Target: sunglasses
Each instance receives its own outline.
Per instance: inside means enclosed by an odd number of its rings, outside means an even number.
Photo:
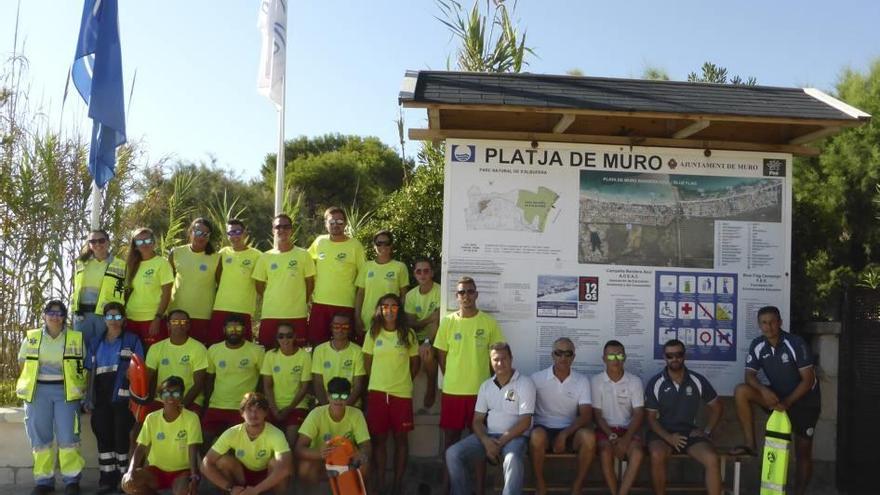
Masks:
[[[374,245],[377,247],[381,247],[390,246],[392,245],[391,241],[374,241]]]
[[[238,236],[242,234],[244,230],[240,229],[233,229],[235,230],[230,230],[225,233],[229,236]]]
[[[343,329],[348,329],[352,326],[351,325],[350,323],[333,323],[331,324],[332,328]]]
[[[185,319],[171,319],[168,324],[181,326],[189,324],[189,320]]]
[[[198,237],[206,237],[210,235],[210,232],[203,231],[198,229],[194,229],[192,232],[193,236]]]
[[[624,361],[626,357],[624,353],[610,353],[605,356],[607,360],[612,361]]]
[[[681,359],[683,358],[685,354],[683,351],[678,351],[680,352],[666,353],[665,354],[666,359]]]
[[[47,316],[52,317],[63,317],[67,315],[64,311],[56,310],[47,310],[43,313]]]
[[[277,333],[276,338],[280,340],[285,339],[293,339],[295,334],[291,333]]]
[[[473,295],[477,293],[476,289],[462,289],[456,291],[456,294],[460,296],[467,295]]]
[[[104,244],[107,242],[107,238],[98,238],[96,239],[89,239],[88,242],[91,245]]]
[[[570,358],[574,356],[574,351],[568,350],[553,350],[553,355],[557,357],[566,357]]]
[[[329,219],[326,221],[328,225],[343,225],[347,222],[346,221],[342,219]]]
[[[430,273],[433,271],[429,268],[418,268],[414,270],[415,275],[416,274],[425,274]]]
[[[145,239],[136,239],[135,238],[134,243],[136,247],[140,247],[145,245],[149,245],[153,244],[153,239],[151,238],[147,238]]]
[[[182,396],[182,392],[178,390],[164,390],[159,393],[160,398],[165,399],[172,398],[176,399],[180,399]]]
[[[273,229],[277,231],[288,230],[292,229],[292,225],[290,224],[281,224],[273,226]]]
[[[225,325],[225,331],[228,333],[239,333],[243,332],[244,328],[244,326],[235,324]]]
[[[103,316],[106,321],[120,321],[124,319],[123,315],[119,314],[107,314]]]
[[[382,304],[380,306],[382,310],[388,310],[395,311],[399,310],[399,305],[395,304]]]
[[[335,400],[347,400],[351,394],[347,393],[330,393],[329,395],[330,399]]]

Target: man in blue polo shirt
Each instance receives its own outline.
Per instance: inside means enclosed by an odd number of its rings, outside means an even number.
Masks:
[[[763,335],[752,340],[746,361],[745,382],[735,388],[735,400],[738,416],[745,439],[745,445],[736,448],[741,453],[754,455],[756,446],[754,431],[752,404],[757,404],[767,410],[787,411],[795,438],[796,474],[795,495],[804,494],[812,473],[812,439],[820,411],[820,392],[811,353],[803,338],[781,330],[782,322],[779,309],[773,306],[766,306],[758,310],[758,323]],[[758,380],[758,373],[763,370],[769,382],[769,387]]]
[[[651,462],[652,479],[656,495],[666,495],[666,466],[668,458],[673,452],[685,452],[703,465],[705,469],[705,484],[708,495],[721,495],[720,459],[710,439],[713,431],[723,414],[723,406],[711,384],[705,377],[685,367],[685,345],[676,338],[664,343],[665,368],[647,382],[645,393],[645,408],[650,429],[647,436]],[[696,416],[701,402],[705,402],[710,410],[706,427],[702,430],[696,426]]]

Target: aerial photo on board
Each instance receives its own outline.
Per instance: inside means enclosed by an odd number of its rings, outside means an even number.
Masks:
[[[609,172],[583,170],[580,175],[578,262],[584,263],[701,268],[713,268],[715,220],[770,222],[782,222],[782,183],[781,179]]]

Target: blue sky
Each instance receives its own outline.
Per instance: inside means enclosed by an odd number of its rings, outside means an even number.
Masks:
[[[576,68],[591,76],[639,77],[647,66],[661,67],[674,79],[683,79],[707,60],[729,67],[730,73],[756,77],[761,85],[811,86],[830,91],[845,66],[864,71],[872,59],[880,56],[880,3],[875,0],[805,1],[656,1],[519,0],[517,16],[527,31],[527,43],[537,51],[527,70],[537,73],[561,73]],[[255,91],[260,42],[256,24],[258,0],[120,0],[120,20],[127,95],[136,70],[137,78],[127,120],[129,140],[141,141],[152,162],[167,156],[184,160],[207,160],[211,153],[222,166],[249,178],[257,175],[265,155],[277,149],[277,118],[273,105]],[[377,136],[389,145],[397,146],[397,94],[406,69],[443,69],[456,46],[445,27],[433,18],[440,12],[431,0],[309,1],[289,0],[286,138],[335,132]],[[19,35],[30,63],[28,76],[32,105],[41,107],[53,124],[58,122],[66,73],[74,51],[82,5],[80,0],[22,0]],[[12,52],[16,0],[0,0],[0,54],[5,60]],[[66,124],[89,132],[83,103],[70,98],[64,111]],[[406,111],[407,127],[427,127],[425,111]]]

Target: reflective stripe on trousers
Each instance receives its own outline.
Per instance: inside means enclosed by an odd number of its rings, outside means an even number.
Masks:
[[[80,451],[80,432],[79,411],[80,401],[66,401],[64,386],[60,384],[38,384],[35,389],[33,402],[25,402],[25,428],[33,450],[34,460],[34,477],[37,485],[54,486],[54,474],[55,454],[54,441],[58,446],[58,458],[64,484],[78,482],[85,463]]]

